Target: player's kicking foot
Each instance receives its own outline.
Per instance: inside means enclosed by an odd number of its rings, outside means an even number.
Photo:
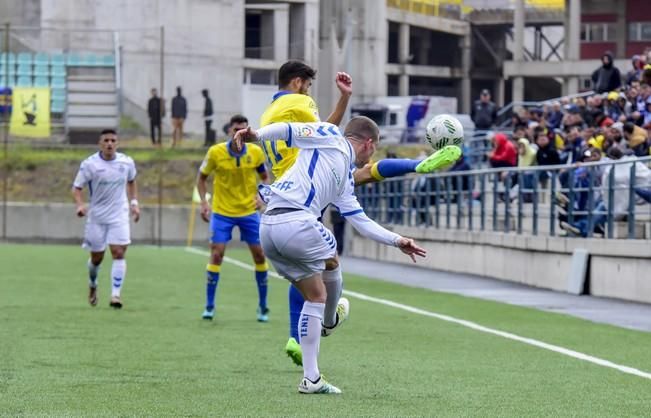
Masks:
[[[302,366],[302,352],[300,344],[294,338],[290,338],[287,343],[285,349],[286,353],[297,366]]]
[[[207,320],[213,320],[214,316],[215,310],[214,308],[206,308],[202,315],[202,319]]]
[[[267,308],[258,307],[257,310],[257,321],[260,322],[268,322],[269,320],[269,309]]]
[[[121,309],[123,305],[122,306],[121,298],[118,296],[114,296],[111,298],[110,305],[110,306],[116,309]]]
[[[342,296],[339,300],[336,311],[337,320],[336,324],[332,327],[327,327],[324,325],[322,325],[322,329],[321,336],[326,337],[333,333],[349,316],[350,308],[349,300]]]
[[[301,381],[298,387],[298,391],[303,394],[341,394],[342,392],[340,389],[329,383],[322,376],[315,382],[313,382],[308,379],[304,377]]]
[[[90,305],[94,307],[96,306],[98,302],[97,293],[97,287],[90,287],[89,285],[89,292],[88,301]]]
[[[416,172],[423,174],[430,173],[450,167],[461,157],[462,151],[457,145],[448,145],[437,151],[419,163],[416,167]]]

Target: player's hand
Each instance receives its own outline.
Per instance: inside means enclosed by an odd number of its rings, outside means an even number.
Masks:
[[[245,142],[257,141],[257,132],[249,127],[245,128],[247,129],[242,129],[237,131],[232,139],[235,143],[237,151],[241,151]]]
[[[410,256],[414,263],[416,261],[416,256],[422,257],[426,257],[426,250],[418,246],[413,239],[402,237],[397,241],[397,247],[404,253]]]
[[[342,95],[343,96],[348,96],[348,97],[352,95],[352,79],[350,75],[344,72],[338,72],[336,76],[335,82],[337,87]]]
[[[130,207],[132,218],[133,216],[133,220],[136,224],[139,221],[140,217],[140,209],[138,205],[131,205]]]
[[[82,204],[77,206],[76,213],[78,217],[84,217],[87,213],[87,209],[86,205]]]
[[[209,222],[210,220],[211,209],[207,201],[202,201],[201,204],[201,218],[202,218],[204,222]]]

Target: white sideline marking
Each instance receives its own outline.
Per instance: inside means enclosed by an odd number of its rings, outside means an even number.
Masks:
[[[370,296],[360,293],[344,289],[343,293],[349,296],[362,300],[376,303],[413,313],[457,324],[478,331],[494,335],[551,351],[584,361],[590,362],[605,367],[614,369],[618,371],[651,380],[651,374],[632,367],[617,364],[610,361],[558,346],[533,339],[502,331],[486,327],[470,321],[460,319],[446,315],[436,313],[384,299]],[[254,267],[246,263],[225,256],[224,261],[232,264],[247,270],[254,271]],[[189,247],[186,251],[204,256],[208,256],[211,254],[207,251]],[[275,278],[286,280],[273,271],[269,271],[269,275]]]

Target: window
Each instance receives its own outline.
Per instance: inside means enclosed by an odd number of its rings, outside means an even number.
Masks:
[[[277,76],[275,70],[254,69],[246,68],[244,71],[244,83],[247,84],[275,85]]]
[[[616,28],[614,23],[585,23],[581,25],[581,31],[580,36],[581,42],[614,42],[616,37]]]
[[[628,40],[633,42],[640,41],[651,41],[651,22],[631,22],[628,27],[629,31],[629,38]]]

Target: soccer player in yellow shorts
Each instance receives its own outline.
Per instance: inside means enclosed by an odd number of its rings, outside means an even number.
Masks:
[[[308,94],[309,89],[317,71],[301,61],[291,60],[281,66],[278,72],[279,89],[261,117],[260,128],[278,122],[319,122],[318,106]],[[450,166],[461,156],[461,150],[455,146],[449,146],[438,151],[422,161],[403,159],[388,159],[368,164],[354,172],[354,180],[356,185],[380,181],[386,178],[399,176],[414,172],[427,173]],[[299,150],[287,147],[284,141],[263,141],[262,147],[276,180],[280,179],[296,160]],[[301,348],[298,342],[298,323],[304,300],[302,295],[294,286],[289,287],[290,337],[285,349],[288,355],[298,365],[302,364]],[[329,116],[326,121],[335,125],[340,125],[352,92],[352,80],[348,74],[339,71],[335,81],[340,93],[340,97],[333,112]],[[324,272],[324,282],[329,283],[341,282],[341,273],[337,259],[327,262],[328,270]],[[337,312],[324,312],[324,329],[335,327],[337,319]]]
[[[197,186],[201,202],[201,217],[206,222],[210,222],[211,232],[210,244],[211,254],[207,267],[206,304],[202,318],[209,320],[213,320],[215,309],[215,296],[226,246],[232,238],[232,231],[235,226],[239,227],[241,240],[247,243],[255,264],[255,275],[259,298],[256,318],[261,322],[268,322],[267,291],[267,264],[260,242],[259,232],[260,218],[257,208],[257,194],[258,176],[263,183],[268,183],[268,176],[264,163],[264,154],[258,145],[248,144],[239,152],[231,141],[212,146],[208,151],[200,168],[197,180]],[[248,121],[244,116],[236,115],[230,119],[230,134],[248,127]],[[213,173],[213,188],[212,209],[206,200],[206,180]]]

